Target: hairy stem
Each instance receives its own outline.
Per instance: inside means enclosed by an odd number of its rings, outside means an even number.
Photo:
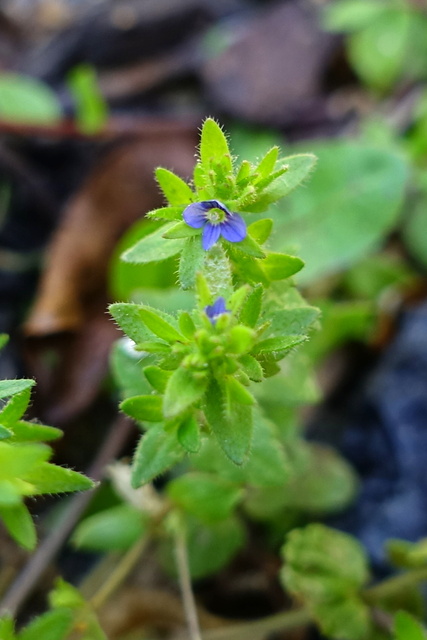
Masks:
[[[182,598],[183,602],[184,610],[187,622],[189,635],[189,640],[202,640],[194,596],[192,589],[191,580],[189,569],[188,554],[186,538],[182,523],[175,533],[175,549],[176,561]]]

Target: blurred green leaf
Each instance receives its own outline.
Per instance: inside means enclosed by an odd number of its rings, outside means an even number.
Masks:
[[[0,117],[15,123],[33,125],[47,125],[56,124],[62,117],[61,107],[55,93],[45,84],[34,78],[22,75],[2,72],[0,79]]]
[[[405,611],[399,611],[396,615],[394,621],[394,628],[395,640],[426,640],[427,636],[425,631],[421,624]]]
[[[163,411],[166,418],[171,418],[180,414],[202,398],[206,390],[208,379],[205,375],[202,379],[191,371],[183,367],[178,367],[169,379],[166,387],[163,402]]]
[[[158,476],[165,472],[184,457],[184,450],[177,447],[177,437],[175,432],[165,431],[163,425],[156,425],[144,434],[140,440],[134,455],[132,470],[132,484],[133,488],[137,488],[151,481]]]
[[[318,167],[305,189],[299,189],[286,200],[286,213],[275,214],[276,231],[271,242],[277,249],[287,245],[296,246],[306,264],[297,280],[305,284],[344,269],[371,252],[381,243],[396,224],[403,199],[407,176],[407,167],[403,159],[394,153],[347,142],[331,142],[313,145],[319,160]]]
[[[98,85],[96,70],[90,64],[79,64],[70,71],[67,83],[75,101],[75,109],[77,124],[80,130],[87,134],[93,134],[98,132],[104,128],[108,118],[108,107]]]
[[[188,473],[168,483],[167,493],[171,501],[185,511],[193,515],[205,523],[215,522],[228,518],[242,495],[241,489],[215,475],[204,473]]]
[[[116,551],[122,551],[126,550],[143,537],[146,531],[146,527],[141,512],[135,508],[127,504],[122,504],[117,506],[104,510],[86,518],[78,525],[72,537],[72,541],[77,547],[94,551],[103,551],[107,552]]]

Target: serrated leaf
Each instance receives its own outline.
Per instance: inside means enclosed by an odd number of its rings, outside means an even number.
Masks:
[[[163,412],[166,418],[170,418],[175,417],[200,400],[206,391],[208,380],[207,375],[201,378],[197,376],[190,370],[183,367],[178,367],[174,372],[168,381],[163,400]]]
[[[269,218],[265,218],[260,220],[259,220],[252,223],[248,226],[247,230],[249,234],[256,242],[260,244],[264,244],[271,234],[273,227],[273,220]]]
[[[117,323],[129,337],[136,343],[140,343],[153,337],[152,332],[148,330],[143,321],[140,312],[140,305],[132,303],[115,303],[109,306],[109,311]]]
[[[144,368],[143,372],[151,386],[160,393],[164,393],[169,379],[171,375],[170,371],[166,371],[155,365],[151,365]]]
[[[138,263],[146,263],[162,261],[175,255],[183,249],[185,239],[166,240],[166,242],[163,236],[175,223],[171,223],[162,226],[151,234],[144,237],[140,240],[132,247],[124,252],[122,258],[125,262]]]
[[[0,507],[0,516],[11,536],[24,548],[32,550],[36,545],[37,539],[35,527],[30,514],[26,506],[22,503],[17,505],[9,507]]]
[[[13,396],[25,390],[30,388],[35,385],[35,381],[31,379],[21,379],[17,380],[0,380],[0,399],[8,397]]]
[[[245,354],[239,358],[239,362],[242,366],[244,372],[252,381],[259,382],[263,381],[263,370],[261,366],[257,360],[252,356]]]
[[[132,468],[132,487],[135,489],[151,481],[158,476],[162,474],[183,458],[184,452],[179,446],[175,432],[165,431],[164,426],[157,426],[152,428],[143,435],[139,442],[134,456]]]
[[[215,436],[219,444],[225,453],[235,464],[240,465],[245,461],[250,448],[252,437],[252,409],[248,406],[235,404],[234,406],[228,408],[224,393],[217,381],[212,380],[206,393],[204,410],[207,421]]]
[[[426,640],[427,636],[421,624],[405,611],[400,611],[395,615],[394,622],[394,628],[395,640]]]
[[[199,451],[201,444],[200,428],[194,416],[191,416],[181,423],[178,429],[177,436],[179,442],[186,451],[190,453],[196,453]]]
[[[135,543],[144,536],[146,529],[142,513],[132,506],[127,504],[122,504],[104,510],[86,518],[78,525],[73,535],[72,540],[73,544],[77,547],[94,551],[103,551],[107,552],[116,551],[123,551],[128,549]]]
[[[34,486],[33,495],[60,493],[67,492],[82,491],[90,489],[94,487],[94,482],[87,477],[71,469],[62,467],[46,462],[42,462],[35,468],[23,475],[23,479]]]
[[[158,183],[166,198],[171,205],[187,205],[193,201],[194,195],[189,185],[174,173],[164,168],[161,167],[156,169],[155,174]]]
[[[142,395],[139,396],[128,398],[120,404],[120,408],[123,412],[138,421],[159,422],[163,421],[162,400],[162,396],[158,395]]]
[[[197,272],[202,270],[206,254],[201,245],[201,238],[199,237],[187,238],[185,241],[180,259],[179,272],[179,279],[181,287],[185,290],[192,288],[195,286]]]
[[[262,285],[256,285],[248,295],[240,312],[239,321],[250,327],[255,327],[261,311],[263,295],[264,291]]]
[[[213,162],[219,164],[224,168],[224,173],[232,173],[232,167],[231,156],[226,137],[220,126],[211,118],[207,118],[204,122],[202,128],[200,146],[200,161],[205,171],[209,171]]]
[[[262,266],[268,278],[272,281],[285,279],[299,272],[304,267],[304,263],[300,258],[293,256],[277,253],[269,252],[266,257],[262,262]]]
[[[252,353],[257,355],[261,354],[286,351],[306,341],[307,337],[294,335],[295,336],[286,336],[274,337],[259,341],[252,350]]]
[[[74,615],[72,610],[63,608],[58,610],[50,611],[38,617],[19,633],[17,640],[62,640],[69,637],[74,625]]]
[[[172,502],[183,510],[195,516],[205,523],[209,523],[223,520],[229,517],[242,495],[242,489],[213,475],[204,473],[190,472],[168,483],[167,494]]]

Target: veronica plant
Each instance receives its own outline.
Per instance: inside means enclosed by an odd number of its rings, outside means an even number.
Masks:
[[[112,315],[134,344],[136,351],[140,353],[144,375],[152,388],[150,393],[126,398],[121,406],[122,410],[142,424],[147,431],[137,449],[133,470],[133,483],[135,487],[151,480],[188,454],[197,454],[205,437],[213,437],[233,464],[242,465],[248,459],[251,448],[255,400],[253,386],[280,371],[279,362],[292,350],[307,339],[310,322],[302,328],[296,315],[292,319],[292,308],[306,303],[290,302],[293,285],[290,278],[304,266],[299,257],[270,251],[267,241],[272,231],[272,220],[257,215],[288,193],[308,176],[315,163],[314,155],[304,154],[279,159],[279,148],[273,147],[257,165],[244,161],[237,166],[231,155],[225,135],[213,119],[207,119],[202,128],[200,148],[191,186],[166,169],[158,168],[155,176],[169,204],[146,215],[161,222],[160,227],[124,253],[124,261],[150,263],[178,255],[178,278],[181,289],[195,289],[195,304],[192,310],[168,314],[143,304],[117,303],[110,307]]]

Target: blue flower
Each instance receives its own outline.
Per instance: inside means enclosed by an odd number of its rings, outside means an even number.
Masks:
[[[217,319],[219,316],[230,312],[226,308],[225,300],[221,295],[213,304],[205,307],[205,312],[212,324],[215,324]]]
[[[209,200],[191,204],[184,209],[183,214],[184,221],[190,226],[197,229],[203,227],[202,240],[202,246],[205,251],[209,250],[218,240],[220,236],[233,243],[242,241],[247,236],[246,224],[239,214],[230,212],[224,204],[217,200]]]

